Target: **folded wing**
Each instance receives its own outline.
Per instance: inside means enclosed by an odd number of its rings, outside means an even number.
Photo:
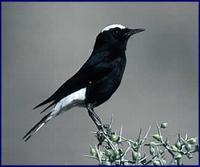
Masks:
[[[74,92],[82,88],[87,87],[90,82],[94,82],[100,79],[109,73],[112,69],[109,64],[105,59],[108,53],[105,52],[104,56],[95,54],[92,54],[92,55],[81,68],[78,72],[63,84],[54,94],[44,101],[33,108],[35,109],[46,104],[51,103],[41,112],[43,112],[58,102],[65,97]]]

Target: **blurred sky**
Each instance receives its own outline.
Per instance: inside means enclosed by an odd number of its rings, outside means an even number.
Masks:
[[[169,126],[165,133],[173,143],[179,131],[183,135],[187,132],[189,137],[198,136],[198,96],[197,92],[198,86],[197,76],[198,54],[198,3],[194,2],[177,3],[129,2],[108,3],[104,2],[93,3],[89,2],[41,3],[12,3],[2,2],[2,56],[3,80],[2,141],[2,164],[56,164],[60,165],[69,164],[96,164],[97,162],[82,156],[89,153],[89,146],[97,143],[95,137],[88,132],[96,129],[88,115],[86,109],[80,108],[74,108],[52,121],[28,142],[24,143],[21,137],[41,118],[40,109],[32,111],[33,107],[52,94],[63,82],[74,74],[89,57],[93,47],[96,36],[105,26],[116,23],[122,24],[131,28],[146,28],[145,32],[136,35],[129,40],[127,48],[127,64],[123,79],[119,88],[109,101],[94,110],[108,123],[113,113],[114,117],[113,129],[119,129],[123,125],[123,134],[128,137],[136,138],[140,127],[145,131],[152,125],[152,131],[156,130],[155,126],[156,122],[168,122]],[[197,164],[197,156],[192,160],[186,161],[187,164]]]

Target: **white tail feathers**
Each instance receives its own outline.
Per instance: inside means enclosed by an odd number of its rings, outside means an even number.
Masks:
[[[28,140],[38,131],[49,121],[56,116],[51,112],[52,113],[50,113],[46,115],[32,128],[23,138],[23,140],[27,141]]]
[[[46,115],[30,130],[23,138],[23,140],[27,141],[28,140],[38,131],[45,125],[48,121],[57,116],[65,111],[66,111],[73,107],[78,106],[84,106],[85,95],[86,93],[86,88],[83,88],[67,96],[60,100],[50,112],[50,113]]]

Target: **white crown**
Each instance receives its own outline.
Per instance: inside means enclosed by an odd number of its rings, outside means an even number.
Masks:
[[[104,28],[101,32],[107,31],[113,28],[117,28],[117,27],[121,29],[125,29],[126,27],[120,24],[114,24],[110,25]]]

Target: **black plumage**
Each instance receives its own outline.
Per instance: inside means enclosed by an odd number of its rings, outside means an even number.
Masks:
[[[36,106],[35,109],[46,104],[50,104],[41,112],[43,112],[52,106],[62,103],[60,106],[64,105],[62,99],[65,99],[66,97],[70,97],[71,94],[84,88],[86,89],[84,100],[81,101],[81,105],[88,109],[89,114],[97,126],[100,120],[96,114],[94,113],[93,108],[97,107],[110,98],[117,89],[121,82],[124,71],[126,64],[126,57],[125,53],[127,42],[130,36],[139,32],[144,31],[143,29],[132,29],[126,28],[121,25],[112,25],[107,27],[97,36],[93,51],[90,57],[80,69],[77,73],[64,83],[54,94],[44,101]],[[62,107],[60,110],[56,110],[56,107],[52,110],[24,136],[24,139],[27,140],[36,132],[47,122],[54,117],[58,115],[62,112]],[[76,99],[67,105],[76,106],[80,106]]]

